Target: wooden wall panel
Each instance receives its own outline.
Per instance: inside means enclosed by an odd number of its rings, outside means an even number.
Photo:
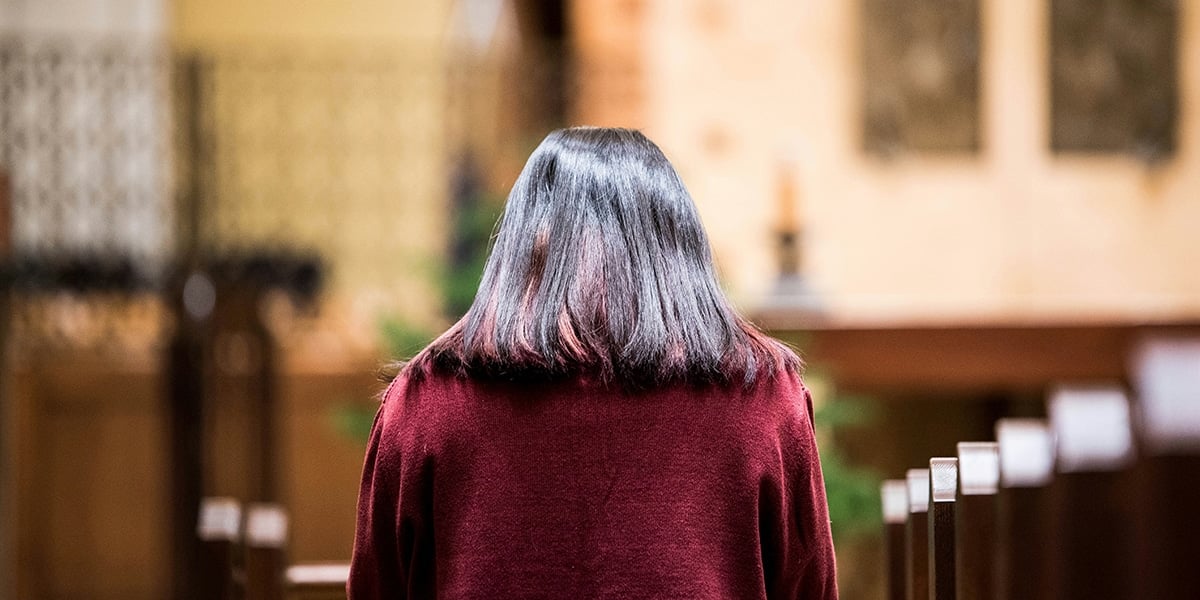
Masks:
[[[32,396],[17,399],[27,405],[36,419],[36,430],[20,432],[32,436],[33,461],[32,488],[20,490],[30,519],[22,524],[21,533],[31,551],[28,564],[18,567],[30,580],[32,598],[87,598],[92,599],[157,598],[166,597],[166,512],[164,443],[165,417],[159,402],[159,378],[141,370],[103,369],[93,361],[61,360],[67,357],[48,357],[37,361],[17,377],[32,379]]]
[[[110,360],[103,357],[56,354],[23,359],[12,374],[13,403],[8,409],[15,438],[5,440],[15,451],[13,510],[6,515],[6,525],[15,525],[17,550],[10,566],[16,577],[15,597],[26,599],[160,600],[169,594],[169,513],[166,414],[162,402],[162,381],[151,361]],[[337,425],[344,407],[373,411],[379,387],[368,364],[356,371],[286,374],[281,379],[279,418],[284,502],[291,514],[291,558],[298,561],[348,560],[351,548],[357,490],[365,442]],[[232,478],[246,443],[228,438],[212,442],[211,460],[230,465],[224,474]],[[226,411],[221,418],[236,419],[237,411]]]

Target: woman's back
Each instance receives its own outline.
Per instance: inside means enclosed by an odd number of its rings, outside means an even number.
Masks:
[[[351,598],[836,598],[832,547],[807,392],[799,381],[799,357],[737,314],[721,290],[699,214],[679,175],[659,148],[638,131],[604,128],[573,128],[552,132],[532,154],[511,190],[474,302],[465,315],[409,362],[386,392],[367,453],[350,584]]]
[[[782,373],[749,389],[738,386],[673,386],[634,394],[580,379],[547,383],[492,383],[451,376],[432,376],[413,381],[403,375],[388,389],[374,429],[360,499],[360,519],[349,591],[352,598],[836,598],[831,541],[806,389],[793,374]]]

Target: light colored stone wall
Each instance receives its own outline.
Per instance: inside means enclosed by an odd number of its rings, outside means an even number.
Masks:
[[[857,3],[829,0],[734,2],[727,0],[646,0],[642,9],[646,129],[676,163],[700,207],[725,277],[742,305],[755,305],[770,286],[776,267],[770,233],[777,208],[773,197],[781,161],[795,159],[808,229],[807,271],[833,313],[852,320],[1011,321],[1034,319],[1171,318],[1200,315],[1200,124],[1200,6],[1180,2],[1179,141],[1177,155],[1156,169],[1124,156],[1053,155],[1049,149],[1046,6],[1043,0],[981,0],[983,150],[976,156],[929,158],[910,156],[883,162],[860,151]]]

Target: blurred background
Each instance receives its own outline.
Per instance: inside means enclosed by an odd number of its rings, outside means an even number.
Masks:
[[[1062,380],[1125,381],[1131,344],[1146,335],[1200,332],[1200,5],[1174,0],[0,0],[0,244],[4,265],[0,318],[0,597],[164,599],[186,580],[201,495],[283,503],[291,517],[291,560],[348,561],[364,440],[377,402],[379,366],[420,348],[468,307],[502,201],[529,152],[554,127],[583,124],[640,128],[659,144],[678,168],[701,210],[726,289],[744,313],[802,350],[814,389],[844,597],[882,598],[878,481],[952,452],[958,440],[989,439],[997,417],[1042,416],[1045,391]]]

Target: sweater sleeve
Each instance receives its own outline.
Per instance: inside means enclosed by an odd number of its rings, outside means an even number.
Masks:
[[[825,490],[812,418],[812,398],[808,389],[795,376],[787,384],[787,393],[793,400],[781,428],[779,489],[773,495],[778,503],[768,510],[776,530],[765,534],[764,557],[768,576],[768,597],[781,599],[834,600],[838,597],[834,551]]]
[[[407,560],[402,541],[406,536],[402,530],[401,483],[402,474],[401,445],[392,422],[398,418],[400,399],[392,397],[398,387],[398,380],[388,386],[374,420],[367,447],[358,499],[356,526],[349,577],[347,583],[348,600],[402,599],[407,597]]]

